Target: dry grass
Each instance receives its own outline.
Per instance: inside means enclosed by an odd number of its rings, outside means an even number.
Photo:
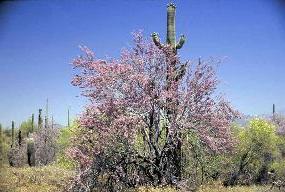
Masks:
[[[69,170],[64,169],[54,165],[38,167],[25,167],[21,168],[5,167],[0,170],[0,192],[57,192],[64,191],[64,187],[69,180],[74,174],[74,172]],[[276,188],[270,191],[270,186],[238,186],[230,188],[230,187],[227,188],[222,186],[221,183],[214,183],[199,187],[198,192],[276,192],[281,192]],[[141,192],[179,192],[175,189],[170,187],[164,188],[141,187],[130,191]]]
[[[276,188],[270,190],[270,186],[259,186],[255,185],[247,186],[239,186],[229,187],[225,187],[220,183],[216,183],[207,185],[203,186],[200,186],[197,192],[275,192],[276,191],[281,192]]]
[[[48,166],[38,167],[25,167],[21,168],[5,167],[0,170],[0,192],[13,192],[48,192],[57,191],[55,192],[63,191],[66,183],[72,176],[74,173],[71,171],[66,170],[53,165]]]

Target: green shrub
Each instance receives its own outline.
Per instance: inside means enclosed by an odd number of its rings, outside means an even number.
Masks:
[[[233,170],[224,184],[227,185],[234,185],[238,183],[244,184],[257,183],[266,183],[269,179],[268,173],[273,162],[279,155],[278,146],[279,139],[276,133],[276,129],[274,125],[268,121],[261,119],[254,119],[249,122],[249,125],[244,128],[240,128],[237,132],[237,137],[239,142],[236,149],[236,154],[232,160],[234,164]]]
[[[57,163],[60,167],[68,169],[73,169],[76,167],[76,163],[70,158],[68,156],[66,153],[67,149],[72,145],[71,140],[71,139],[75,134],[77,125],[75,121],[71,127],[66,127],[60,130],[60,133],[57,141],[58,149],[59,149],[57,155]]]

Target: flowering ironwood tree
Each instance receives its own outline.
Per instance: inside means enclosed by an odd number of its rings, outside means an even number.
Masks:
[[[134,48],[123,50],[120,59],[111,59],[107,60],[97,59],[92,51],[85,47],[82,48],[86,55],[74,59],[73,66],[80,71],[73,79],[72,84],[81,88],[83,96],[87,97],[90,101],[79,121],[82,129],[80,138],[76,138],[78,144],[68,152],[80,163],[81,173],[75,180],[73,187],[78,188],[77,190],[87,191],[95,187],[108,185],[113,191],[122,187],[134,187],[138,185],[147,184],[159,185],[164,184],[177,184],[179,173],[181,169],[181,160],[178,147],[187,141],[187,134],[197,134],[206,148],[213,152],[220,152],[232,148],[232,142],[229,127],[232,120],[238,115],[223,98],[214,94],[218,83],[215,72],[209,61],[201,61],[197,64],[188,62],[182,63],[177,54],[173,54],[172,48],[167,46],[160,50],[154,43],[143,38],[142,33],[134,33]],[[185,70],[178,73],[179,69]],[[99,179],[101,175],[105,179]]]

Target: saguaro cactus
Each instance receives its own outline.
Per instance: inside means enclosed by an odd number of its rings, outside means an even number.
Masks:
[[[11,149],[13,147],[15,135],[15,125],[13,120],[12,122],[12,129],[11,140],[12,144],[11,142]]]
[[[166,44],[162,44],[157,33],[152,33],[152,37],[154,44],[166,54],[167,58],[167,66],[166,85],[167,83],[166,89],[168,90],[175,81],[179,81],[184,75],[186,70],[187,63],[178,66],[178,60],[171,58],[176,58],[177,50],[183,47],[186,39],[184,35],[181,35],[179,40],[176,44],[175,21],[175,16],[176,8],[174,4],[170,3],[167,7],[167,31]],[[182,144],[180,139],[178,139],[177,147],[173,152],[173,159],[174,159],[173,163],[176,168],[175,175],[179,181],[181,178],[181,173],[182,149]],[[174,102],[170,99],[167,100],[166,114],[168,119],[170,120],[172,115],[175,111],[169,108],[169,103]],[[178,130],[177,137],[181,138],[181,134]],[[166,133],[168,136],[168,127],[166,127]],[[179,101],[174,101],[177,102]]]
[[[175,53],[178,51],[176,50],[182,48],[184,43],[186,39],[184,35],[181,35],[179,40],[176,44],[176,38],[175,23],[175,19],[176,7],[173,3],[169,3],[167,7],[167,31],[166,44],[161,44],[158,34],[154,32],[152,35],[153,40],[155,44],[156,45],[160,48],[162,48],[166,46],[171,46],[171,47]]]
[[[158,34],[154,32],[152,35],[152,38],[154,43],[158,48],[163,50],[166,54],[169,54],[169,47],[172,51],[171,55],[172,54],[176,55],[177,54],[177,50],[182,48],[184,44],[186,39],[184,35],[181,35],[179,40],[176,44],[176,39],[175,20],[176,6],[172,3],[171,2],[167,7],[167,29],[166,44],[162,44],[160,41]],[[175,79],[175,81],[177,81],[183,77],[185,73],[186,69],[187,63],[183,64],[178,67],[176,66],[177,64],[175,60],[174,63],[168,63],[174,68],[173,79]],[[167,82],[170,77],[167,74]],[[169,65],[168,68],[168,72],[169,74],[170,67]],[[170,82],[168,82],[168,87],[170,86]]]
[[[39,109],[38,122],[38,129],[39,131],[42,127],[43,120],[42,119],[42,109]]]
[[[31,132],[34,132],[34,114],[32,114],[31,119]]]

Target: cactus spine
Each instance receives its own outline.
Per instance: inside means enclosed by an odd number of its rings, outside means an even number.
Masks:
[[[15,124],[13,120],[12,123],[12,132],[11,136],[12,135],[11,141],[12,141],[11,147],[12,149],[14,142],[14,137],[15,139],[14,135],[15,136],[14,132],[15,134]]]
[[[38,122],[38,129],[39,131],[42,127],[43,120],[42,119],[42,109],[39,109]]]

